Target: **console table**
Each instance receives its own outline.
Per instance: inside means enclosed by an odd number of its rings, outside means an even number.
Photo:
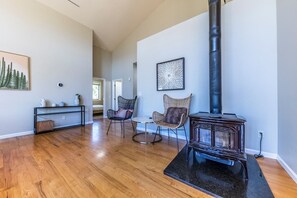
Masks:
[[[83,105],[78,105],[74,106],[66,106],[48,107],[35,107],[34,110],[34,133],[37,134],[37,130],[38,116],[52,115],[63,114],[68,114],[79,113],[80,115],[80,124],[74,124],[70,126],[63,127],[59,127],[59,129],[77,126],[85,126],[85,106]],[[55,130],[58,128],[54,128],[51,130]],[[41,131],[44,132],[46,131]]]

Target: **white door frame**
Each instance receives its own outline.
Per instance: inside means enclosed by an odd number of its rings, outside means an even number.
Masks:
[[[115,79],[113,80],[112,81],[112,106],[113,110],[117,110],[117,108],[118,108],[116,104],[117,104],[117,99],[116,90],[117,92],[116,87],[116,82],[121,82],[121,86],[123,83],[123,80],[121,79]],[[120,94],[117,95],[122,95],[122,86],[121,87]]]

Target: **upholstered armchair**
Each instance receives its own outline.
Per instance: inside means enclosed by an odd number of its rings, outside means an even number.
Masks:
[[[169,95],[164,94],[163,96],[164,112],[163,114],[156,111],[153,112],[152,117],[152,118],[154,122],[157,126],[157,130],[160,134],[161,128],[162,127],[167,128],[168,130],[168,138],[169,136],[169,132],[170,130],[176,134],[177,148],[178,152],[179,150],[178,137],[178,129],[181,128],[184,130],[187,143],[188,143],[187,135],[186,133],[185,126],[184,126],[188,118],[188,117],[190,110],[190,106],[191,98],[192,94],[185,98],[178,99],[167,96]]]
[[[134,99],[128,99],[121,97],[123,96],[118,96],[118,109],[117,111],[110,109],[107,112],[107,116],[110,121],[107,132],[105,133],[108,135],[109,130],[112,123],[120,123],[121,125],[121,133],[124,138],[125,136],[125,127],[124,125],[126,120],[130,120],[132,125],[132,129],[134,130],[134,127],[132,122],[132,118],[135,106],[136,100],[137,100],[137,96],[136,95]]]

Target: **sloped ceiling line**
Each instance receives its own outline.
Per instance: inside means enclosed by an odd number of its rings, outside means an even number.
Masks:
[[[93,44],[106,50],[112,51],[128,36],[136,29],[138,25],[154,11],[164,0],[63,0],[65,1],[57,0],[35,0],[70,18],[93,30],[94,34],[94,39]]]
[[[78,4],[73,1],[69,0],[66,0],[77,7],[80,7]]]

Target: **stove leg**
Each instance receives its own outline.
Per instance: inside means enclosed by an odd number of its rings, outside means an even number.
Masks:
[[[242,165],[243,171],[245,176],[244,177],[245,180],[248,180],[248,173],[247,166],[247,162],[242,160],[239,160],[240,164]]]
[[[186,152],[185,153],[186,157],[186,161],[189,163],[190,162],[190,158],[191,152],[192,150],[193,159],[194,161],[194,157],[195,151],[194,152],[193,148],[189,147],[188,143],[186,146]]]

